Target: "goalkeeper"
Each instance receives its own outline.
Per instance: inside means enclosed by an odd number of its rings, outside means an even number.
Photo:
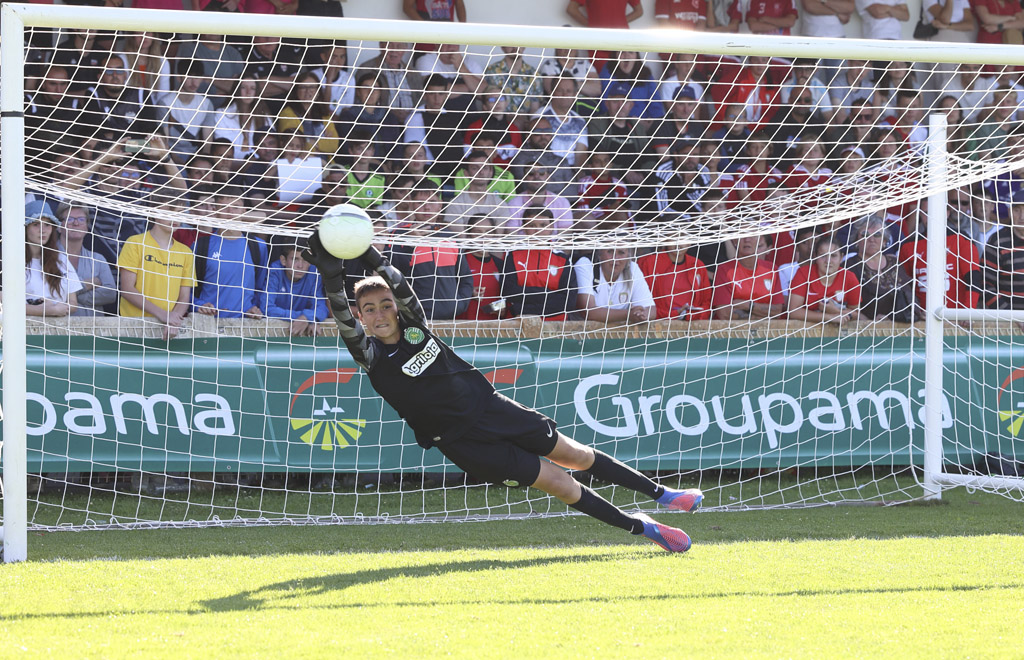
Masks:
[[[703,495],[698,489],[669,490],[603,452],[582,445],[557,431],[553,420],[496,392],[489,381],[428,329],[422,307],[403,275],[372,246],[360,259],[367,270],[376,275],[358,281],[354,293],[359,320],[353,317],[345,292],[344,262],[325,251],[317,233],[312,236],[303,257],[319,269],[343,341],[356,362],[368,373],[372,386],[413,429],[418,444],[426,449],[436,446],[449,460],[476,479],[511,486],[530,485],[552,495],[581,512],[637,535],[643,535],[670,552],[685,552],[692,544],[686,532],[657,522],[642,513],[626,514],[558,467],[588,471],[593,477],[639,491],[667,507],[690,512],[699,506]]]

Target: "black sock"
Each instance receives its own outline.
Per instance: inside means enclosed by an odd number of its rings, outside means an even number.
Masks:
[[[600,496],[589,487],[581,485],[582,491],[580,500],[570,506],[575,509],[610,525],[626,530],[633,534],[640,534],[643,530],[643,523],[638,519],[628,515]]]
[[[656,499],[664,493],[664,488],[638,471],[630,467],[601,451],[594,450],[595,458],[594,463],[587,471],[597,479],[625,487]]]

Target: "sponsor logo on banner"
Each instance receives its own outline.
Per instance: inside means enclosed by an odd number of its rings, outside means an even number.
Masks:
[[[653,435],[670,429],[684,436],[700,436],[709,431],[737,436],[764,433],[770,449],[776,449],[787,434],[796,434],[808,425],[819,431],[834,432],[863,429],[867,426],[888,430],[900,428],[914,429],[924,424],[923,388],[916,393],[921,403],[912,400],[904,393],[893,389],[851,391],[842,398],[831,391],[814,390],[798,397],[784,392],[768,392],[758,395],[711,396],[709,400],[686,393],[675,393],[669,388],[651,392],[618,393],[619,374],[598,374],[583,378],[574,391],[574,403],[577,416],[586,426],[598,433],[610,437],[625,437]],[[593,413],[605,398],[597,390],[603,386],[617,389],[607,400],[619,410],[604,422]],[[953,422],[948,399],[943,394],[942,407],[942,428],[952,428]]]
[[[313,373],[294,392],[289,407],[290,424],[292,429],[301,432],[300,439],[307,444],[314,445],[319,443],[321,450],[332,451],[334,447],[343,448],[358,440],[366,425],[366,419],[346,418],[344,408],[338,404],[337,385],[348,383],[357,372],[355,368],[344,368]],[[309,412],[308,416],[304,414],[296,415],[297,402],[302,413]]]
[[[997,408],[1000,421],[1007,423],[1007,428],[1015,437],[1019,435],[1024,422],[1024,400],[1019,400],[1014,406],[1014,400],[1024,398],[1019,395],[1014,396],[1013,383],[1024,378],[1024,367],[1012,371],[1001,384],[997,396]],[[1004,394],[1008,395],[1004,402]]]
[[[402,366],[402,372],[411,377],[416,377],[422,374],[436,359],[441,353],[441,348],[432,337],[427,343],[424,349],[415,355]]]

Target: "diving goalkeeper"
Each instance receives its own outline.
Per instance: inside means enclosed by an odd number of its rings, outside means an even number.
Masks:
[[[353,317],[345,291],[344,262],[328,253],[315,233],[302,256],[319,270],[342,338],[355,361],[366,371],[373,387],[413,429],[417,443],[426,449],[435,446],[456,466],[479,480],[510,486],[530,485],[560,499],[569,506],[606,523],[647,538],[670,552],[686,552],[692,543],[687,533],[656,521],[641,513],[626,514],[558,467],[588,471],[593,477],[641,492],[666,507],[690,512],[700,505],[703,495],[698,489],[670,490],[604,453],[581,444],[560,433],[551,419],[496,392],[492,384],[428,329],[422,307],[403,275],[373,246],[359,258],[368,271],[377,274],[358,281],[353,291],[359,320]]]

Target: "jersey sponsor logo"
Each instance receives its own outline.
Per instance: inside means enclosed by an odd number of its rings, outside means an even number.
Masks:
[[[419,327],[408,327],[404,332],[405,341],[411,344],[418,344],[424,341],[425,337],[425,333]]]
[[[424,349],[415,355],[401,367],[402,372],[411,377],[416,377],[422,374],[437,358],[441,353],[441,348],[432,337],[427,343]]]

